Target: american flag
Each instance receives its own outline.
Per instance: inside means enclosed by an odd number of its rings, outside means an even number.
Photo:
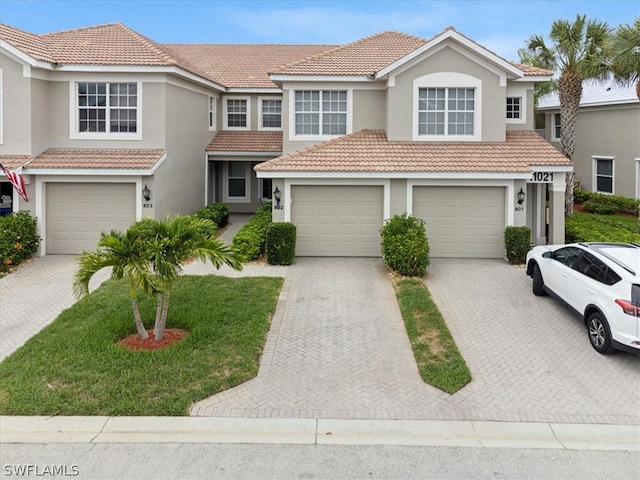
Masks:
[[[25,187],[24,182],[21,176],[13,171],[12,171],[0,164],[0,167],[19,195],[28,203],[28,198]]]

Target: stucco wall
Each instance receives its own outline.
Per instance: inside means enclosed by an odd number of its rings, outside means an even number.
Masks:
[[[23,77],[23,66],[6,55],[0,54],[0,69],[2,73],[2,143],[0,147],[0,153],[4,155],[31,155],[31,79]]]

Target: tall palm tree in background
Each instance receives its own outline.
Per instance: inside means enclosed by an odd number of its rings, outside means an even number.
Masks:
[[[610,56],[611,68],[615,80],[626,85],[635,85],[638,98],[640,101],[640,17],[637,17],[632,25],[627,24],[619,26],[614,32],[608,45],[607,54]]]
[[[100,237],[97,250],[93,252],[83,252],[79,259],[79,265],[74,277],[73,290],[76,297],[83,297],[89,294],[89,284],[93,275],[104,268],[112,267],[111,279],[119,280],[123,278],[127,278],[135,322],[139,338],[143,340],[149,338],[140,315],[138,304],[138,288],[150,295],[159,291],[154,278],[148,266],[141,229],[135,223],[124,233],[114,230],[107,234],[103,232]]]
[[[594,20],[587,20],[586,15],[577,15],[573,23],[565,19],[553,21],[549,37],[552,42],[548,45],[542,35],[534,35],[529,38],[527,47],[530,54],[541,66],[558,74],[558,89],[560,105],[561,129],[561,153],[571,160],[574,154],[576,139],[576,124],[582,92],[582,84],[584,80],[595,79],[604,79],[611,72],[606,60],[605,46],[610,35],[611,30],[607,23]],[[571,214],[573,210],[573,173],[566,175],[565,214]]]
[[[215,235],[216,225],[210,220],[192,216],[167,217],[164,221],[148,218],[138,223],[143,234],[148,260],[157,278],[158,290],[156,317],[154,328],[154,338],[158,341],[162,340],[167,318],[169,305],[169,294],[175,280],[182,271],[182,266],[189,260],[195,258],[204,261],[209,261],[218,269],[224,264],[241,271],[243,257],[234,252],[230,246],[217,239]]]

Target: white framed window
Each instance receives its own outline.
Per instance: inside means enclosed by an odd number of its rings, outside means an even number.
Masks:
[[[605,158],[593,157],[594,167],[594,191],[599,193],[614,194],[614,159],[609,157]]]
[[[418,117],[418,135],[457,136],[473,136],[475,132],[475,88],[419,88]]]
[[[278,98],[271,98],[259,97],[259,112],[260,130],[280,130],[282,127],[282,99]]]
[[[224,174],[224,201],[234,203],[246,203],[250,201],[249,180],[249,170],[250,163],[243,161],[230,161],[225,163]]]
[[[208,126],[210,131],[216,131],[216,108],[217,104],[216,99],[217,98],[209,96],[208,99]]]
[[[272,200],[272,190],[273,192],[272,183],[272,179],[268,178],[260,178],[258,184],[258,198],[262,201]]]
[[[71,121],[71,138],[78,139],[141,139],[141,116],[140,112],[141,98],[141,90],[139,82],[77,82],[69,84],[72,92]]]
[[[250,99],[247,97],[227,97],[224,101],[224,107],[225,129],[232,130],[250,130]]]
[[[553,121],[552,130],[553,128],[552,135],[552,139],[556,141],[560,141],[561,139],[561,117],[560,113],[555,113],[557,114],[553,114]]]
[[[506,97],[506,119],[522,119],[522,97]]]
[[[294,119],[294,136],[322,136],[329,137],[343,135],[349,132],[348,119],[348,110],[349,100],[348,91],[344,90],[295,90],[294,95],[293,109]]]

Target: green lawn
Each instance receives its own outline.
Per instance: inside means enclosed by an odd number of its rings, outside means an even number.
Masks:
[[[242,383],[256,376],[263,346],[283,280],[279,278],[251,277],[234,279],[215,276],[186,276],[178,279],[172,291],[167,327],[189,330],[188,337],[165,349],[157,351],[132,351],[116,344],[118,340],[136,332],[128,291],[124,282],[107,281],[88,297],[61,313],[58,318],[0,364],[0,415],[127,415],[138,416],[187,415],[191,403]],[[151,328],[155,314],[155,298],[140,297],[140,308],[147,328]]]
[[[421,377],[427,383],[448,393],[455,393],[471,381],[471,374],[455,343],[439,310],[433,301],[423,281],[419,279],[407,278],[396,282],[396,294]]]

